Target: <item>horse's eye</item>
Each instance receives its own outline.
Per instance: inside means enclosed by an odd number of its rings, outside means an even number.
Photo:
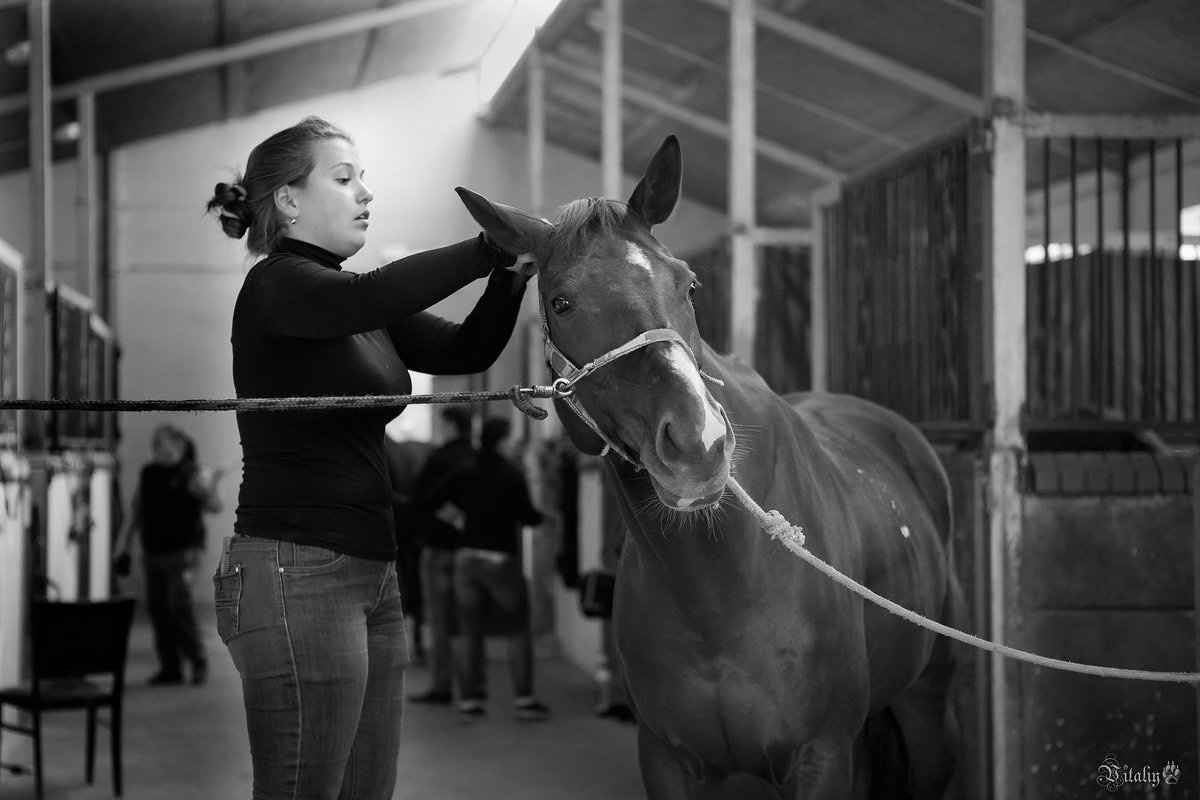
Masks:
[[[555,313],[560,315],[568,312],[571,308],[571,303],[565,298],[560,296],[552,299],[551,304],[552,308]]]
[[[701,285],[698,280],[692,280],[688,290],[688,296],[689,300],[694,298],[694,295],[696,291]]]

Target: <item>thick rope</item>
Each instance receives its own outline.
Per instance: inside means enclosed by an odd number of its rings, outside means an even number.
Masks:
[[[735,479],[731,477],[728,485],[736,496],[748,509],[771,538],[780,540],[784,546],[839,584],[886,610],[922,627],[977,648],[1040,666],[1094,676],[1134,680],[1185,683],[1200,683],[1200,673],[1136,670],[1085,664],[1047,657],[983,639],[927,618],[876,593],[843,574],[806,549],[802,528],[789,523],[778,511],[765,512]]]
[[[545,419],[548,412],[530,402],[535,398],[553,398],[561,395],[551,386],[513,387],[507,390],[406,395],[337,396],[272,398],[243,398],[216,400],[193,399],[181,400],[124,400],[18,399],[0,400],[0,410],[87,411],[91,412],[114,411],[140,412],[159,411],[280,411],[373,408],[390,408],[417,404],[462,403],[508,399],[524,413],[536,419]]]
[[[563,397],[565,393],[552,386],[523,387],[515,385],[506,391],[457,392],[413,395],[338,396],[274,398],[242,398],[218,400],[122,400],[0,399],[0,410],[89,411],[93,412],[110,411],[146,412],[151,411],[272,411],[368,408],[387,408],[418,404],[459,403],[508,399],[520,410],[535,419],[546,419],[547,411],[533,404],[531,399]],[[763,510],[732,476],[728,485],[772,539],[778,539],[784,546],[837,583],[890,612],[919,626],[977,648],[1040,666],[1094,676],[1160,682],[1200,683],[1200,673],[1136,670],[1085,664],[1043,656],[986,640],[924,617],[876,593],[845,575],[807,550],[802,529],[788,522],[780,512]]]

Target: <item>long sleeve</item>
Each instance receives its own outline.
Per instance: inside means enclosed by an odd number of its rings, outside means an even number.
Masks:
[[[514,475],[512,499],[514,516],[521,523],[527,525],[537,525],[544,521],[544,515],[534,507],[530,495],[528,485],[523,475],[514,470]]]
[[[489,279],[487,287],[470,313],[462,323],[456,323],[427,312],[420,313],[387,327],[387,332],[400,356],[409,369],[436,375],[464,374],[481,372],[489,368],[503,351],[511,336],[520,310],[524,286],[514,291],[514,276],[504,271],[494,271]]]
[[[255,266],[247,280],[255,284],[255,290],[248,295],[254,307],[244,309],[265,334],[303,338],[337,338],[379,329],[426,309],[480,277],[512,261],[511,257],[488,243],[482,234],[463,242],[411,255],[363,274],[344,272],[301,256],[283,254],[268,259]]]

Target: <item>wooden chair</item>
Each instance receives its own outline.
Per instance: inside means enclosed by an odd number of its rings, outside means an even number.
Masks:
[[[121,796],[121,721],[128,643],[136,597],[123,596],[97,601],[57,601],[37,600],[33,601],[29,636],[31,669],[29,682],[0,689],[0,732],[7,729],[31,736],[33,740],[36,798],[43,798],[42,712],[71,709],[87,710],[86,778],[88,784],[93,783],[96,717],[98,709],[107,706],[110,710],[110,734],[113,791],[115,796]],[[6,704],[22,709],[31,716],[31,724],[27,726],[3,722],[3,709]]]

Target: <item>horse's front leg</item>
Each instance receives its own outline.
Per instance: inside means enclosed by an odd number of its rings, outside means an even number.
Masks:
[[[639,724],[637,738],[640,769],[648,800],[693,800],[697,795],[697,782],[671,748],[643,724]]]
[[[801,750],[794,765],[791,797],[795,800],[846,800],[855,796],[854,743],[851,739],[840,736],[832,736],[806,744]]]

